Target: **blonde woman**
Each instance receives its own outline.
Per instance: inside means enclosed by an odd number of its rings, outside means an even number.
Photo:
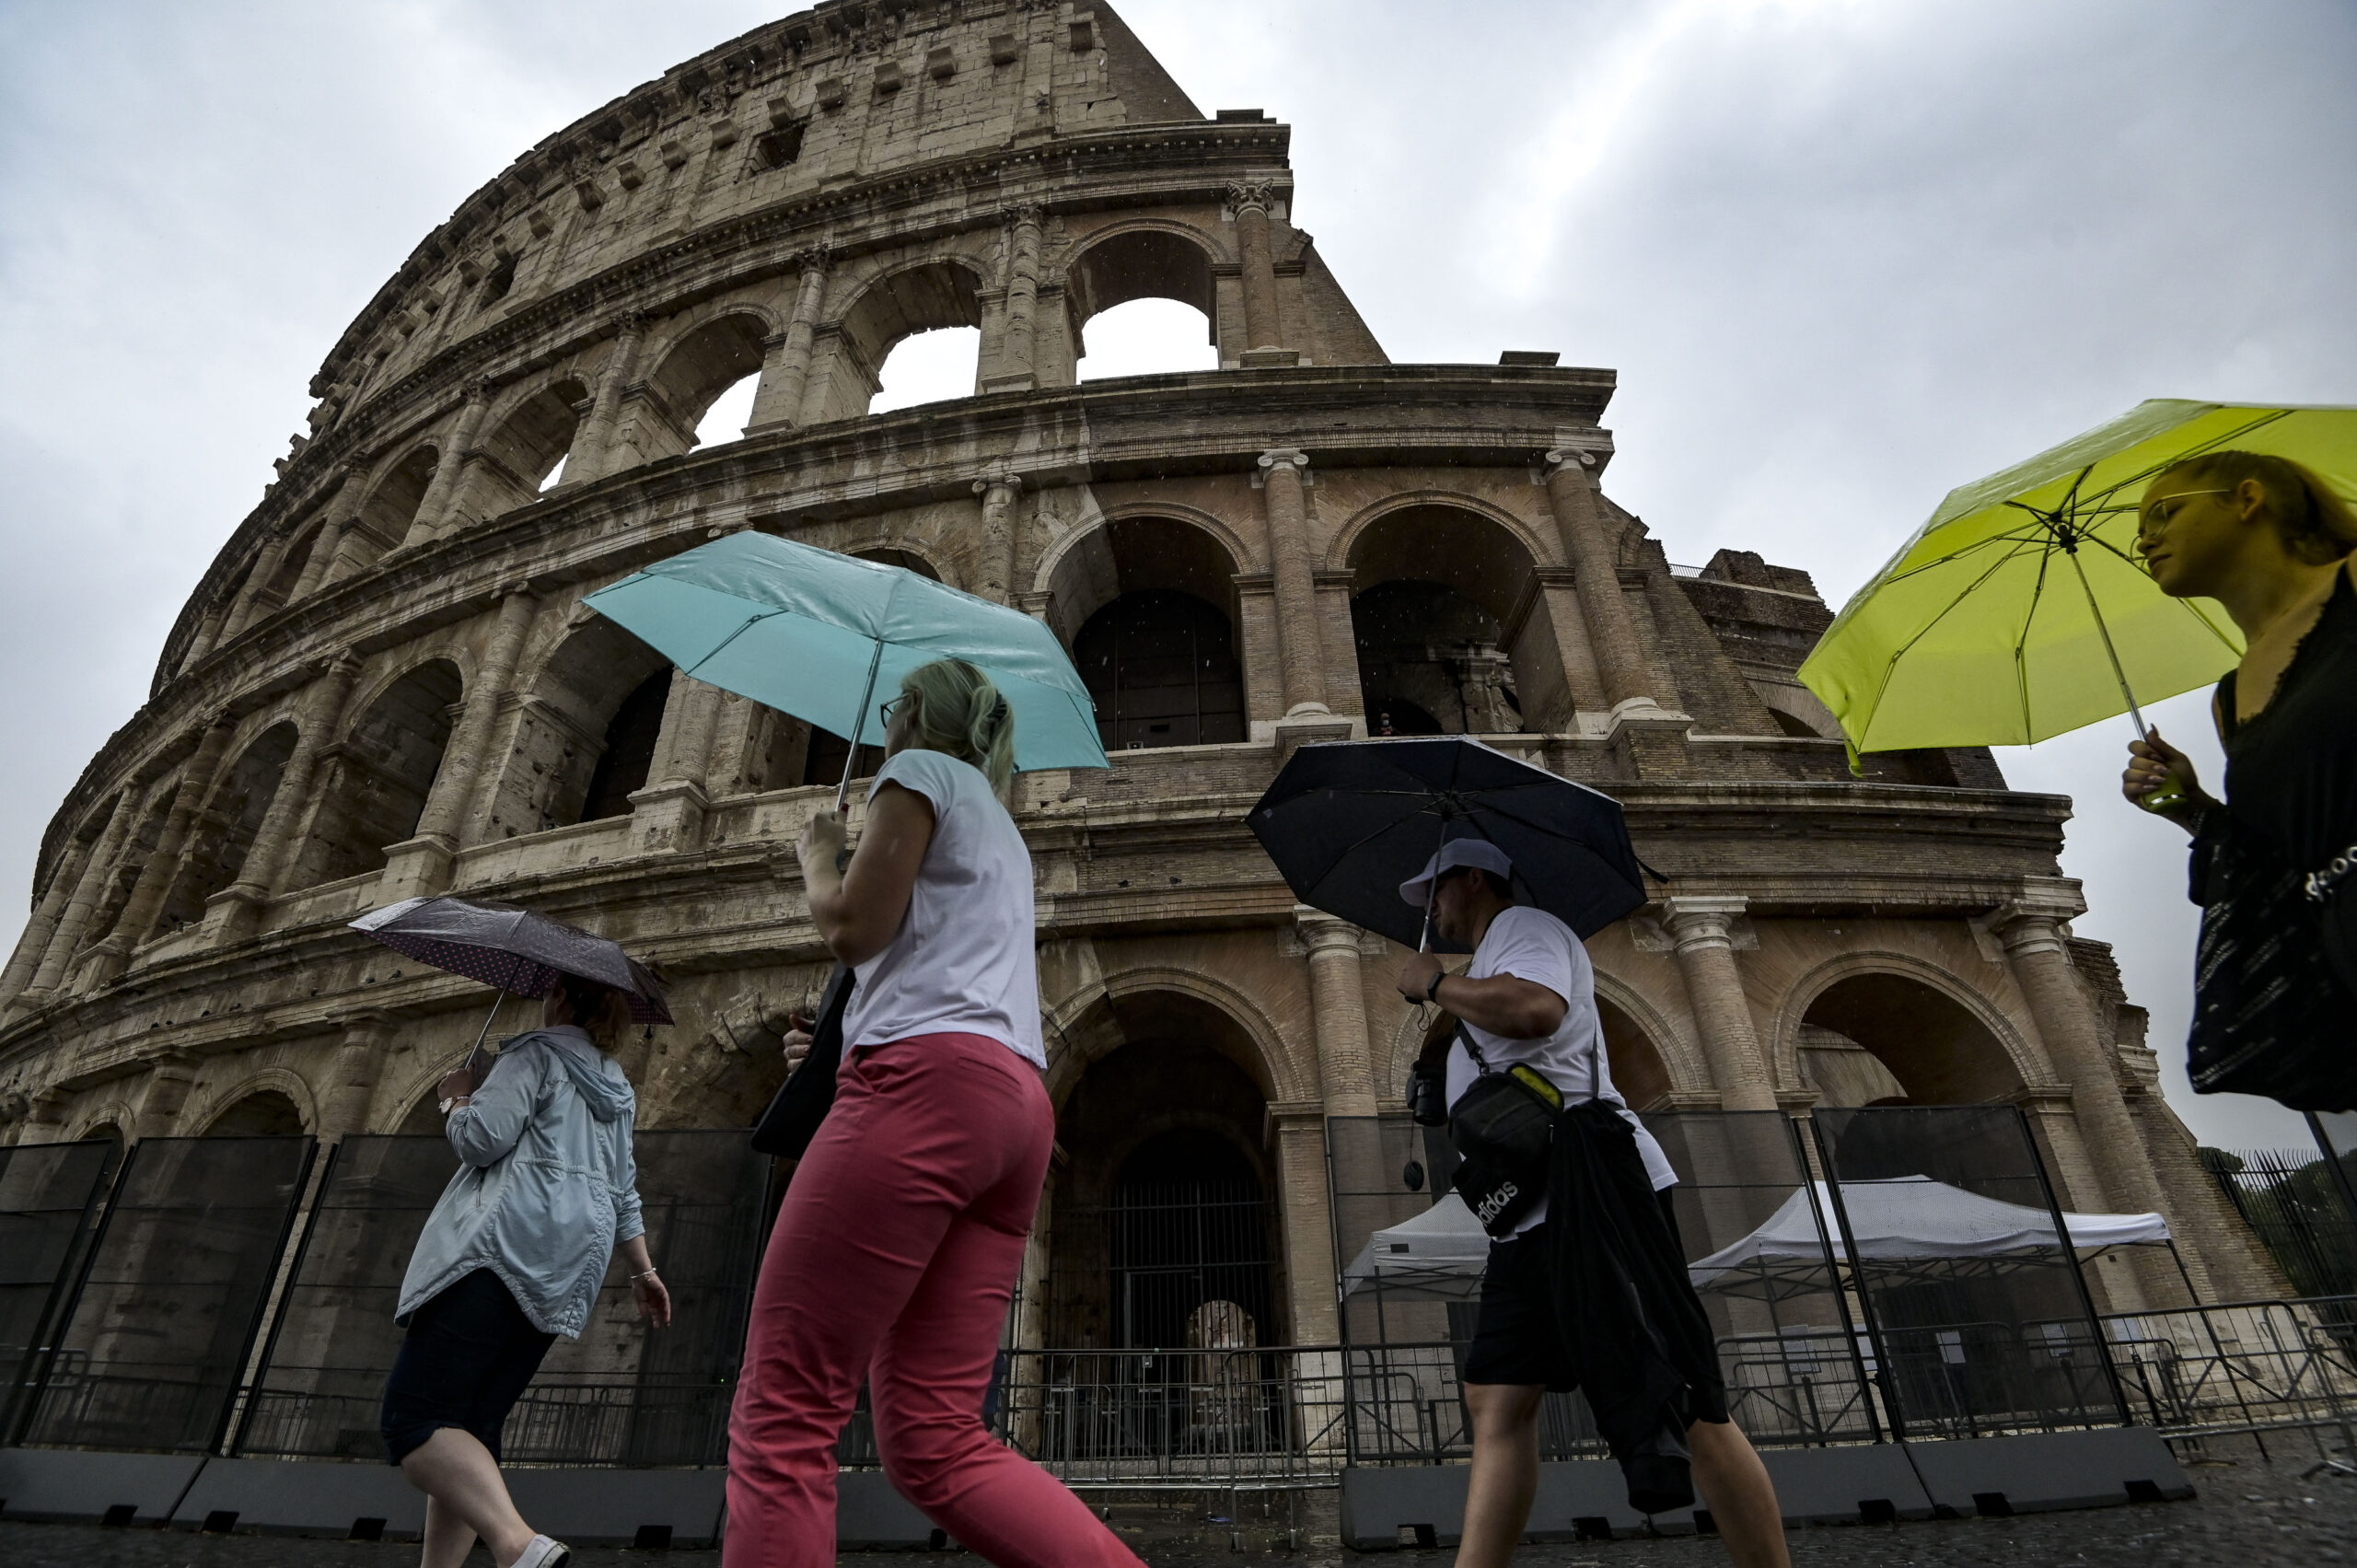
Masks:
[[[867,820],[856,853],[838,870],[845,827],[832,813],[816,817],[797,844],[812,921],[835,958],[858,970],[833,1105],[795,1171],[761,1264],[730,1430],[725,1568],[818,1568],[836,1562],[834,1446],[865,1379],[884,1468],[898,1491],[962,1544],[1002,1568],[1132,1566],[1138,1561],[1070,1491],[991,1436],[981,1420],[985,1390],[1053,1142],[1053,1115],[1042,1082],[1030,856],[1003,799],[1014,765],[1014,717],[1002,693],[971,664],[946,659],[913,669],[882,707],[888,758],[870,786]]]
[[[2166,594],[2218,600],[2246,636],[2246,656],[2217,686],[2212,714],[2226,755],[2224,800],[2206,796],[2189,760],[2157,735],[2132,744],[2122,789],[2133,802],[2173,784],[2173,803],[2160,811],[2196,834],[2191,895],[2203,906],[2189,1070],[2198,1091],[2262,1093],[2297,1109],[2328,1111],[2357,1109],[2357,1054],[2350,1051],[2350,1017],[2357,1009],[2357,519],[2349,504],[2305,467],[2271,455],[2227,450],[2202,455],[2161,473],[2142,500],[2138,544],[2155,582]]]
[[[427,1219],[404,1277],[395,1319],[408,1329],[385,1389],[380,1426],[392,1460],[427,1498],[423,1568],[459,1568],[479,1536],[500,1568],[558,1568],[569,1549],[523,1521],[499,1471],[502,1426],[557,1336],[579,1338],[614,1250],[624,1256],[639,1315],[658,1329],[670,1322],[670,1300],[646,1249],[633,1152],[635,1094],[612,1053],[629,1022],[622,993],[565,974],[544,1000],[542,1027],[507,1042],[481,1083],[464,1066],[439,1086],[447,1138],[462,1163]]]

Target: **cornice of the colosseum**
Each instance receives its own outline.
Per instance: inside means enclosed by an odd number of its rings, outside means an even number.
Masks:
[[[835,192],[813,192],[761,212],[724,220],[660,244],[527,304],[435,352],[305,443],[218,552],[167,637],[165,659],[185,645],[204,609],[265,535],[319,504],[325,484],[346,464],[363,465],[447,417],[451,410],[428,395],[481,379],[505,387],[584,351],[613,333],[615,319],[629,311],[670,316],[739,288],[794,272],[803,250],[817,242],[845,260],[943,237],[995,227],[1010,204],[1028,201],[1051,211],[1080,211],[1120,197],[1167,203],[1191,197],[1213,204],[1232,170],[1284,153],[1281,137],[1271,152],[1268,136],[1282,126],[1206,122],[1123,129],[974,157],[944,159]],[[955,194],[962,204],[934,220],[866,235],[842,232],[839,225],[881,193],[898,192],[904,212],[918,194]],[[1039,191],[1001,179],[991,205],[978,214],[970,206],[978,169],[1030,166]],[[1130,154],[1118,167],[1051,170],[1050,157],[1067,163],[1110,152]],[[331,383],[346,344],[341,342],[312,384]],[[1238,156],[1225,163],[1205,161],[1219,142]],[[714,270],[747,254],[762,258],[729,272]],[[1132,176],[1126,185],[1107,178],[1112,172]]]

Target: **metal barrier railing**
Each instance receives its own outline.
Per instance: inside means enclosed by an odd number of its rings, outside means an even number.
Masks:
[[[2102,1322],[2135,1420],[2169,1434],[2191,1437],[2299,1429],[2339,1428],[2347,1443],[2357,1441],[2357,1295],[2260,1301],[2107,1315]]]

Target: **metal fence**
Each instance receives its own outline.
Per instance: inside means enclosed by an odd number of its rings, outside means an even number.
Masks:
[[[317,1147],[307,1136],[145,1139],[134,1145],[92,1247],[64,1330],[24,1423],[20,1440],[28,1445],[201,1452],[218,1447],[245,1374],[250,1348]]]
[[[46,1374],[71,1287],[94,1227],[105,1185],[118,1160],[118,1148],[110,1142],[92,1142],[0,1147],[0,1374],[9,1380],[0,1391],[0,1441],[14,1432],[20,1409]]]
[[[2334,1167],[2320,1151],[2264,1150],[2235,1151],[2202,1149],[2203,1162],[2242,1217],[2250,1225],[2300,1296],[2307,1297],[2357,1292],[2357,1220]],[[2320,1144],[2327,1135],[2319,1126]]]
[[[2339,1428],[2344,1443],[2357,1445],[2357,1295],[2300,1300],[2252,1302],[2107,1316],[2103,1327],[2135,1421],[2186,1438],[2299,1429]]]

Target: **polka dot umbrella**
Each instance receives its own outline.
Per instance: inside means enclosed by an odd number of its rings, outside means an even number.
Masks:
[[[659,981],[648,969],[630,958],[617,943],[534,912],[493,900],[470,900],[446,895],[408,900],[371,912],[349,925],[410,958],[497,987],[503,993],[528,997],[545,996],[561,972],[593,981],[624,993],[633,1020],[644,1024],[672,1024]]]

